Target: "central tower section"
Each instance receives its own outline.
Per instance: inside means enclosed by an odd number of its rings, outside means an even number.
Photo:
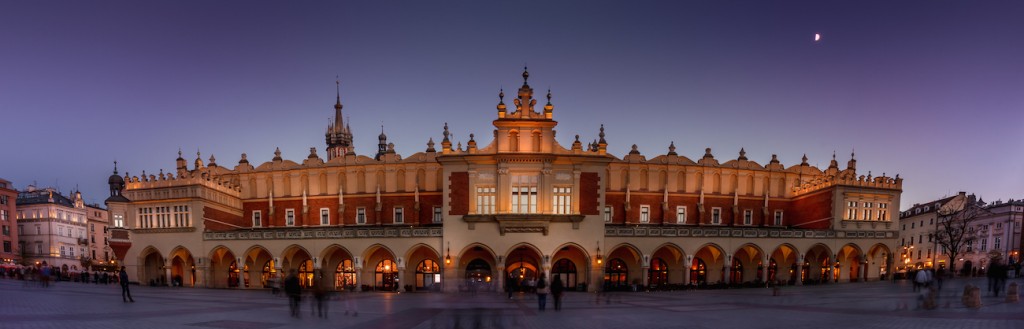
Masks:
[[[499,94],[499,103],[497,107],[497,119],[492,122],[495,127],[495,144],[497,153],[549,153],[553,151],[554,139],[554,128],[558,123],[552,119],[553,108],[550,89],[547,94],[547,102],[542,112],[535,111],[537,100],[533,98],[533,89],[528,85],[529,71],[524,67],[523,77],[524,81],[523,85],[519,88],[517,96],[513,101],[515,108],[510,114],[503,100],[505,96],[503,90]]]

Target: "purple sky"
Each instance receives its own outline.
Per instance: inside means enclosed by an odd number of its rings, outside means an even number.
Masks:
[[[540,96],[551,87],[559,142],[569,146],[575,134],[590,142],[604,122],[611,153],[622,157],[634,142],[649,159],[664,152],[672,140],[682,155],[698,159],[709,146],[719,160],[732,159],[743,146],[750,158],[764,165],[775,152],[785,166],[797,164],[805,152],[811,164],[826,167],[834,150],[843,165],[855,147],[859,172],[904,176],[903,208],[964,190],[981,195],[987,201],[1023,198],[1024,174],[1024,38],[1024,1],[690,1],[646,3],[631,1],[446,1],[362,1],[353,3],[223,1],[123,2],[4,2],[0,3],[0,117],[5,145],[0,152],[0,174],[21,189],[34,182],[67,191],[79,186],[88,202],[100,202],[108,196],[106,181],[115,158],[131,175],[172,171],[179,146],[191,164],[199,148],[205,162],[213,153],[220,165],[234,167],[243,151],[255,165],[269,160],[278,146],[286,159],[302,160],[313,145],[324,155],[324,130],[333,111],[336,74],[341,76],[343,110],[354,130],[357,154],[374,154],[381,123],[399,153],[407,156],[425,149],[429,136],[440,142],[444,121],[462,143],[474,132],[482,146],[489,142],[499,87],[511,95],[520,84],[523,63],[530,65],[530,82]]]

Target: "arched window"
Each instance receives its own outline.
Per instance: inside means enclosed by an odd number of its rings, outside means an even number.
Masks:
[[[261,285],[266,287],[268,280],[272,278],[276,278],[277,273],[276,270],[275,265],[273,260],[268,260],[263,266],[261,277]]]
[[[668,275],[669,271],[666,263],[663,259],[659,258],[653,258],[650,265],[648,283],[652,286],[659,286],[664,285],[668,283]]]
[[[690,283],[696,285],[707,285],[707,269],[706,265],[702,259],[698,258],[694,258],[690,268]]]
[[[340,262],[336,268],[335,279],[335,289],[346,289],[353,288],[357,284],[356,279],[356,273],[351,259],[347,259]]]
[[[416,289],[430,289],[436,284],[440,283],[441,278],[441,274],[439,270],[439,267],[435,261],[427,259],[420,262],[416,269]]]
[[[304,287],[311,287],[313,283],[314,275],[314,266],[312,260],[307,259],[306,261],[302,262],[299,268],[299,274],[300,284]]]
[[[519,135],[518,131],[511,131],[509,134],[509,151],[512,152],[518,152],[519,150]]]
[[[390,291],[395,290],[396,286],[397,273],[394,272],[397,270],[396,264],[391,259],[386,259],[379,262],[375,270],[375,288],[381,290]]]
[[[569,259],[564,258],[557,261],[552,268],[551,272],[553,281],[555,276],[560,277],[566,290],[574,291],[577,285],[577,269],[575,264]]]
[[[629,289],[628,274],[628,268],[625,263],[625,262],[618,258],[616,258],[609,261],[606,266],[604,282],[605,286],[605,290],[624,290]]]

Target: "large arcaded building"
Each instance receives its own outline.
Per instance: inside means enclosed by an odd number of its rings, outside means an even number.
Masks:
[[[544,273],[561,276],[570,287],[589,290],[622,288],[636,284],[649,286],[784,281],[795,283],[860,281],[879,278],[889,270],[899,234],[890,209],[898,211],[902,179],[858,174],[853,157],[843,169],[834,159],[824,171],[804,162],[786,167],[773,157],[765,166],[746,157],[742,149],[734,159],[717,160],[709,150],[697,160],[676,153],[671,144],[666,153],[648,158],[635,149],[621,158],[608,153],[603,126],[594,142],[582,143],[578,135],[568,146],[557,142],[550,92],[545,105],[539,107],[524,72],[524,82],[508,109],[502,98],[497,107],[493,140],[477,144],[473,135],[466,145],[452,146],[446,125],[439,149],[431,139],[422,153],[398,156],[383,134],[374,157],[355,154],[350,129],[342,120],[340,96],[335,106],[335,121],[327,129],[326,161],[313,149],[300,161],[285,160],[277,150],[272,161],[254,165],[243,156],[233,168],[197,158],[191,167],[179,154],[176,173],[110,177],[111,197],[106,201],[113,221],[110,245],[128,267],[131,280],[201,287],[262,288],[270,277],[295,269],[307,285],[320,278],[331,287],[365,286],[371,289],[502,289],[510,279],[517,281]]]

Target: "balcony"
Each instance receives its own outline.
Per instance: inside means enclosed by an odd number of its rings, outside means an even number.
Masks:
[[[88,241],[90,241],[86,238],[78,238],[77,241],[79,245],[88,245]]]

